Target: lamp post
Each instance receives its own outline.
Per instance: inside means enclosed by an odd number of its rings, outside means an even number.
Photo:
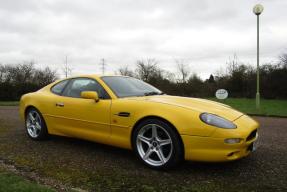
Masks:
[[[259,16],[263,11],[264,8],[263,7],[261,4],[258,4],[254,6],[253,11],[254,13],[257,17],[257,83],[256,100],[256,109],[260,109],[260,101],[259,84]]]

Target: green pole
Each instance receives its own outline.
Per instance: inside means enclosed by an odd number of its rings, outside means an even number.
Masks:
[[[256,100],[256,108],[257,110],[260,109],[260,100],[259,85],[260,85],[259,82],[259,13],[257,16],[257,85]]]

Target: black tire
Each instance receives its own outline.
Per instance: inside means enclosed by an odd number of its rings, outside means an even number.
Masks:
[[[38,140],[36,141],[43,140],[47,139],[49,135],[48,132],[46,124],[44,119],[40,111],[33,107],[31,107],[26,111],[25,116],[25,127],[27,135],[33,140]],[[31,131],[31,127],[29,130],[29,122],[32,123],[31,120],[30,116],[31,114],[38,122],[37,127],[39,128],[38,124],[39,126],[40,124],[40,129],[37,129],[37,134],[33,135],[32,134],[30,131]],[[34,123],[35,125],[31,125],[34,126],[34,130],[36,126],[36,123]]]
[[[166,170],[176,166],[179,162],[183,160],[183,153],[184,153],[182,144],[181,139],[179,135],[173,127],[164,121],[159,119],[153,118],[149,119],[143,121],[136,126],[133,132],[132,137],[132,144],[133,150],[140,161],[147,166],[154,169],[162,170]],[[158,150],[161,150],[161,155],[165,151],[159,143],[157,150],[152,140],[150,144],[139,144],[139,142],[146,143],[137,137],[145,136],[141,133],[147,134],[151,134],[149,129],[153,129],[153,126],[158,127],[157,133],[163,135],[167,133],[169,134],[169,138],[165,139],[165,141],[171,140],[171,144],[163,144],[171,146],[166,146],[172,151],[167,153],[169,158],[165,159],[164,154],[163,157],[166,161],[161,161],[160,154],[159,156]],[[144,160],[146,154],[144,154],[144,145],[148,148],[146,152],[151,148],[156,151],[149,152],[150,155],[147,157],[151,160]],[[151,161],[156,160],[156,155],[159,161],[166,163],[160,164],[156,164],[153,162],[148,162]],[[150,125],[152,128],[146,128]],[[144,129],[146,131],[140,131]],[[152,137],[147,139],[152,139],[153,135]],[[153,158],[150,156],[154,156]],[[160,135],[157,136],[160,137]]]

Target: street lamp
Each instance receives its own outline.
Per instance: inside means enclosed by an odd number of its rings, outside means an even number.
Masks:
[[[254,6],[253,11],[254,13],[257,17],[257,84],[256,101],[256,109],[260,109],[260,101],[259,84],[259,16],[263,11],[264,8],[263,7],[261,4],[258,4]]]

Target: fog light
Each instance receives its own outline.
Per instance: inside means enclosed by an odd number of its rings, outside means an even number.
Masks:
[[[242,139],[238,138],[227,138],[229,139],[225,139],[224,142],[228,144],[233,144],[240,143]]]

